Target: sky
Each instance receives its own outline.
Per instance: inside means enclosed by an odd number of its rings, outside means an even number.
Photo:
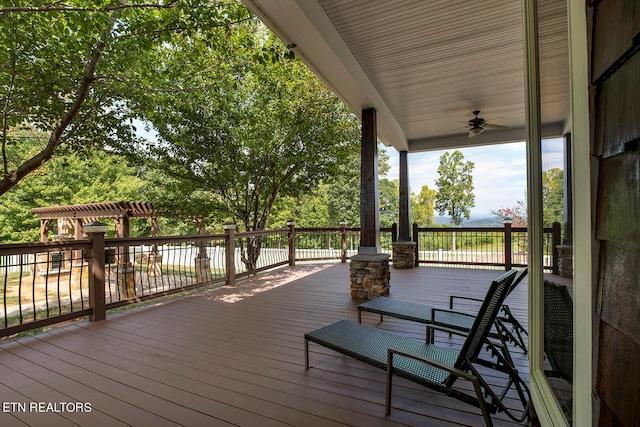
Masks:
[[[521,142],[459,149],[464,154],[464,161],[472,161],[475,166],[472,172],[475,198],[475,207],[471,209],[471,213],[474,217],[491,215],[491,210],[497,210],[502,207],[515,207],[518,201],[525,201],[526,195],[526,148],[525,141]],[[437,169],[440,163],[439,159],[444,152],[454,150],[443,150],[439,151],[408,153],[409,184],[412,191],[417,194],[423,185],[427,185],[430,189],[437,189],[435,182],[438,177]],[[545,139],[542,146],[543,162],[543,170],[547,170],[555,167],[564,169],[563,147],[564,139]],[[391,168],[387,179],[399,179],[399,154],[393,147],[383,147],[390,157],[389,164]]]

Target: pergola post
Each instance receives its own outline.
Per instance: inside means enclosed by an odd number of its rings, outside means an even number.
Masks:
[[[49,219],[41,219],[40,222],[40,241],[43,242],[47,242],[49,239],[49,229],[51,220]]]

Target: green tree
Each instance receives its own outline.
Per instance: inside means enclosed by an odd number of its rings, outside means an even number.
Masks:
[[[361,189],[360,162],[360,146],[358,145],[348,158],[344,159],[346,169],[343,174],[334,178],[327,187],[329,216],[331,226],[337,226],[341,220],[346,220],[349,227],[360,227],[360,193]],[[378,147],[378,171],[380,196],[381,224],[385,223],[392,224],[397,216],[398,206],[398,200],[397,190],[391,185],[386,177],[390,169],[389,161],[390,157],[379,142]]]
[[[162,234],[171,235],[222,232],[222,227],[215,228],[214,224],[221,224],[229,218],[226,209],[216,192],[200,188],[198,182],[185,182],[169,175],[158,169],[144,168],[145,183],[140,190],[144,200],[153,202],[156,213],[159,217],[159,227]]]
[[[386,178],[379,179],[379,186],[380,226],[383,227],[391,227],[393,223],[397,222],[399,214],[399,180],[390,180]]]
[[[549,226],[554,222],[563,223],[564,201],[564,183],[563,170],[557,168],[553,168],[542,172],[542,182],[543,222],[545,226]]]
[[[328,212],[328,201],[327,184],[320,184],[317,190],[309,194],[305,194],[295,198],[291,197],[282,197],[278,199],[274,205],[273,211],[269,219],[267,228],[283,228],[289,219],[294,219],[296,223],[296,227],[326,227],[335,226],[335,224],[331,224]]]
[[[329,184],[327,187],[327,194],[328,198],[327,203],[329,217],[331,226],[337,226],[341,220],[346,220],[348,227],[360,227],[360,187],[359,162],[356,168],[347,176],[342,176]]]
[[[0,201],[0,242],[9,243],[39,241],[39,221],[36,215],[31,212],[31,208],[47,206],[91,203],[111,201],[131,200],[135,201],[139,200],[142,180],[136,176],[134,169],[128,165],[124,158],[104,152],[99,151],[82,154],[72,154],[65,156],[55,156],[41,168],[25,178],[2,197]],[[142,233],[150,227],[133,222],[132,235]],[[23,147],[28,146],[28,142],[23,142]]]
[[[440,164],[438,168],[439,177],[436,181],[436,185],[438,189],[435,206],[440,215],[445,214],[450,215],[452,227],[456,227],[461,224],[463,218],[470,219],[470,210],[475,204],[475,197],[473,193],[474,188],[473,184],[472,171],[474,167],[474,163],[470,161],[464,161],[464,155],[457,150],[452,153],[446,152],[440,157]],[[452,243],[452,248],[456,250],[455,233]]]
[[[168,76],[154,72],[163,65],[157,62],[153,52],[178,38],[190,38],[202,28],[213,34],[216,28],[229,26],[234,21],[248,19],[250,13],[236,3],[182,0],[153,4],[139,0],[104,2],[92,2],[85,0],[70,0],[63,2],[4,2],[0,8],[0,82],[1,149],[0,195],[4,194],[55,155],[63,155],[93,146],[129,146],[135,144],[136,136],[127,104],[128,95],[135,90],[188,90],[184,81],[157,80]],[[38,138],[39,144],[28,152],[20,148],[22,140],[16,135],[33,130],[32,138]]]
[[[317,188],[319,184],[345,171],[341,159],[347,158],[358,144],[359,134],[356,119],[288,49],[254,19],[234,26],[222,34],[214,49],[204,40],[195,36],[172,45],[166,45],[156,51],[158,62],[164,66],[157,72],[178,81],[189,81],[199,89],[188,92],[139,92],[136,109],[142,118],[153,124],[159,139],[138,153],[148,167],[156,169],[182,183],[182,190],[185,195],[196,188],[216,196],[226,208],[229,219],[247,231],[264,230],[277,200],[284,197],[296,198]],[[248,238],[241,257],[248,269],[253,269],[260,252],[260,238]]]
[[[543,215],[543,225],[548,226],[557,221],[562,224],[564,220],[564,175],[563,170],[557,168],[553,168],[542,172],[542,193]],[[512,218],[514,227],[527,227],[527,214],[526,203],[519,200],[514,208],[508,208],[502,207],[497,210],[490,211],[502,219],[508,216]]]
[[[419,227],[427,227],[433,225],[435,221],[434,207],[436,195],[436,190],[430,189],[427,185],[423,185],[419,194],[417,195],[412,193],[411,200],[411,211],[412,223],[417,223]]]

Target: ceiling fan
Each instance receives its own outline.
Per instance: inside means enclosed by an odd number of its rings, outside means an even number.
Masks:
[[[472,113],[476,117],[468,121],[468,125],[472,127],[469,130],[469,138],[473,138],[483,132],[485,128],[500,129],[507,129],[508,126],[497,125],[489,122],[499,120],[504,120],[503,116],[487,120],[478,117],[480,110],[476,110]]]

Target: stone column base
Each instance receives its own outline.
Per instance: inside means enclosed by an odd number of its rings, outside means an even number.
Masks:
[[[81,264],[73,264],[71,267],[71,286],[72,290],[79,290],[81,286],[88,287],[89,277],[89,263],[85,262]]]
[[[148,258],[147,272],[149,277],[158,277],[162,276],[162,255],[158,254],[159,255],[149,255]]]
[[[195,261],[196,283],[204,283],[212,281],[212,274],[210,264],[210,259],[207,257],[196,257]]]
[[[392,259],[394,268],[415,268],[415,250],[417,243],[412,241],[397,241],[392,244],[393,248],[393,254]]]
[[[358,254],[350,258],[350,281],[351,297],[358,299],[373,299],[379,296],[387,296],[389,293],[390,281],[389,258],[389,254],[378,254],[374,255],[364,254]]]
[[[559,258],[559,273],[561,277],[572,278],[573,276],[573,247],[570,245],[558,245],[557,247]]]
[[[117,281],[118,287],[120,291],[120,299],[126,299],[135,297],[135,269],[132,267],[121,267],[119,266],[117,270]]]

